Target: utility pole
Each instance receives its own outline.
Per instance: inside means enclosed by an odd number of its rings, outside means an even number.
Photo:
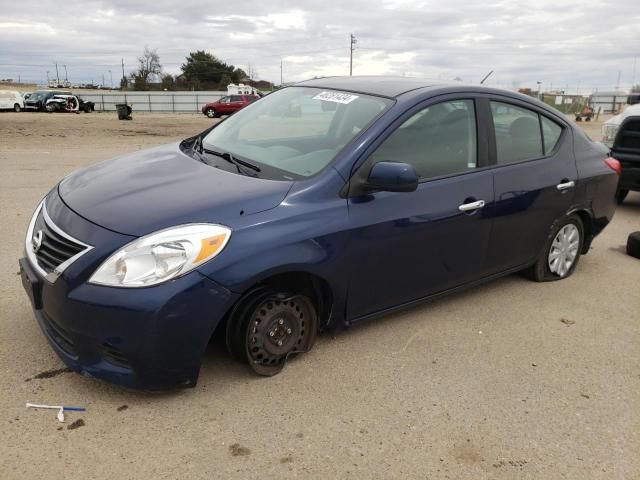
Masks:
[[[104,75],[103,73],[102,76],[102,82],[101,87],[103,88],[105,86]]]
[[[283,62],[281,58],[280,67],[280,86],[284,85],[283,84]]]
[[[49,85],[50,81],[49,75],[50,71],[46,71],[47,81],[47,86]]]
[[[57,86],[60,84],[58,68],[57,62],[55,65],[56,69],[56,77],[57,83],[56,87]]]
[[[352,76],[353,72],[353,57],[354,45],[358,42],[353,34],[350,34],[350,71],[349,75]]]
[[[63,66],[65,70],[65,81],[68,81],[67,67],[68,66],[64,65]]]
[[[112,88],[113,90],[113,79],[112,70],[108,70],[108,71],[110,75],[111,90]]]
[[[634,62],[632,78],[631,88],[633,89],[635,87],[636,71],[637,57],[638,56],[634,57]]]
[[[123,58],[121,59],[122,65],[122,80],[126,80],[124,68],[124,62]],[[123,84],[126,82],[121,81],[121,84]]]
[[[615,91],[618,92],[619,90],[621,74],[621,72],[619,69],[616,84]]]

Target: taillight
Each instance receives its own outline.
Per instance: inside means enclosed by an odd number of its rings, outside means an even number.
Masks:
[[[612,157],[609,157],[604,160],[605,164],[613,170],[619,175],[621,175],[622,171],[622,169],[620,161]]]

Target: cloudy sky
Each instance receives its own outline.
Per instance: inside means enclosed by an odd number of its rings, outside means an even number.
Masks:
[[[316,76],[349,74],[349,36],[351,32],[358,38],[354,58],[354,74],[392,74],[477,83],[491,70],[495,72],[486,83],[505,88],[524,86],[535,88],[538,81],[546,88],[587,91],[614,89],[619,80],[620,88],[629,88],[633,79],[640,84],[640,10],[637,0],[583,0],[527,1],[514,0],[473,2],[454,0],[439,1],[397,0],[327,2],[315,0],[254,0],[232,1],[152,0],[141,1],[45,0],[0,0],[0,78],[14,78],[45,83],[47,74],[54,78],[56,61],[62,78],[66,64],[70,81],[76,83],[92,81],[109,85],[111,74],[116,84],[122,73],[120,62],[123,57],[127,73],[134,69],[136,58],[146,45],[157,49],[165,71],[176,74],[187,53],[201,48],[247,71],[249,63],[259,78],[279,83],[281,60],[285,83]]]

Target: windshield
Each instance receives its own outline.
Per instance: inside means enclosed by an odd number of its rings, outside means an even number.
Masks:
[[[288,179],[309,177],[320,171],[334,159],[339,151],[391,104],[392,100],[366,95],[305,87],[289,87],[273,93],[241,110],[212,130],[203,140],[204,147],[222,153],[227,153],[257,165],[271,167],[265,170],[279,171]]]
[[[49,92],[40,92],[38,91],[31,94],[30,93],[29,99],[32,100],[40,100]]]

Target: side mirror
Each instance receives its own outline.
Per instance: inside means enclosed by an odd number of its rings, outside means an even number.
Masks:
[[[373,189],[392,192],[412,192],[417,189],[419,180],[417,173],[412,165],[405,163],[386,161],[382,161],[373,165],[371,169],[366,183],[368,188]]]

